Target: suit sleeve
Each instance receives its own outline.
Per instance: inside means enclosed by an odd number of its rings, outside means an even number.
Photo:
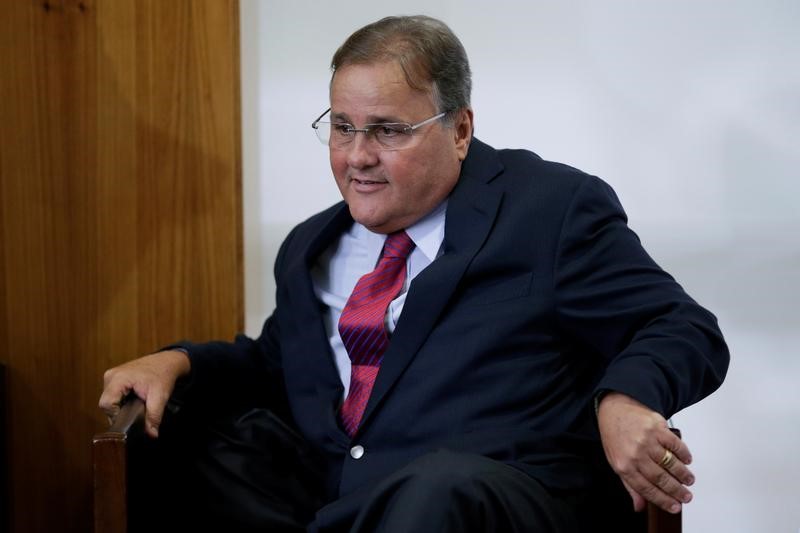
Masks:
[[[729,354],[715,317],[691,298],[673,278],[661,269],[645,251],[635,233],[628,228],[626,216],[613,190],[601,180],[591,177],[579,186],[566,213],[560,233],[555,269],[554,286],[559,323],[569,337],[605,358],[605,372],[596,387],[595,394],[608,390],[617,391],[628,395],[667,417],[708,395],[719,387],[727,371]]]

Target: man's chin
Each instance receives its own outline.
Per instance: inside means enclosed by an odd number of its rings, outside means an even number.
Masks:
[[[350,209],[350,214],[354,220],[365,227],[372,232],[382,234],[387,234],[404,228],[402,221],[398,221],[386,218],[373,211],[367,211],[356,209],[355,210],[351,204]]]

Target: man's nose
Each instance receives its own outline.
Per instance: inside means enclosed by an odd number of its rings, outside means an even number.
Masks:
[[[348,165],[353,168],[364,168],[377,164],[378,158],[378,150],[372,138],[364,132],[359,131],[355,133],[353,140],[345,149],[348,151],[347,158]]]

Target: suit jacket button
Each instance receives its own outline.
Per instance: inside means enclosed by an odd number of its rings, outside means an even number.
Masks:
[[[350,450],[350,454],[352,458],[357,460],[364,456],[365,451],[364,447],[360,445],[355,445],[357,446],[353,446]]]

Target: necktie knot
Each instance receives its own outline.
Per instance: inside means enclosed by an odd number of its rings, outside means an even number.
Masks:
[[[415,246],[414,242],[405,231],[399,231],[388,235],[384,244],[383,257],[389,257],[399,259],[406,259]]]

